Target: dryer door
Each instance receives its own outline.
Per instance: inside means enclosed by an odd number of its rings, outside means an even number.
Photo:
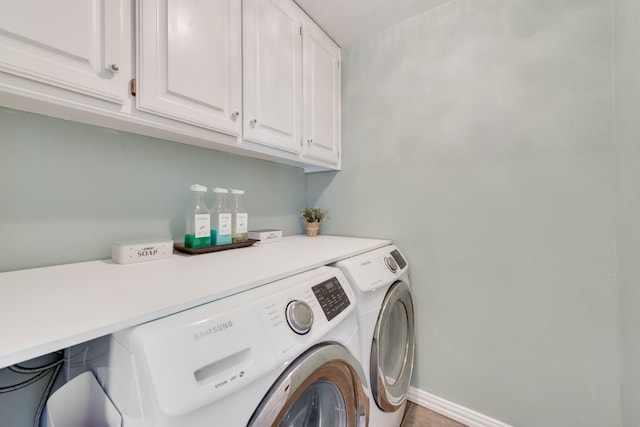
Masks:
[[[363,389],[364,373],[360,364],[346,348],[338,344],[329,343],[316,346],[304,353],[290,365],[271,388],[250,419],[247,427],[319,427],[323,426],[342,427],[366,427],[368,423],[368,413],[369,401]]]
[[[372,343],[370,363],[370,373],[372,393],[379,408],[387,412],[392,412],[398,410],[406,399],[413,367],[415,339],[413,302],[409,287],[405,282],[399,281],[391,286],[382,304],[375,329]]]

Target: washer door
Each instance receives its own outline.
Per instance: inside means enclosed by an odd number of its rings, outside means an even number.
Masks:
[[[316,346],[308,350],[289,366],[269,391],[250,419],[247,427],[322,427],[326,426],[337,427],[367,427],[369,400],[364,391],[363,384],[365,376],[360,364],[346,348],[338,344],[329,343]]]
[[[372,393],[379,408],[384,411],[391,412],[398,410],[406,399],[413,368],[415,340],[413,300],[408,286],[405,282],[399,281],[391,286],[382,304],[375,329],[372,343],[370,363],[370,373]]]

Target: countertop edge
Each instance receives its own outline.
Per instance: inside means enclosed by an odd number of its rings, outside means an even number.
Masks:
[[[286,237],[280,242],[257,245],[252,249],[232,250],[204,255],[173,254],[174,264],[155,261],[137,264],[119,265],[107,260],[102,260],[0,273],[0,292],[9,297],[0,300],[0,321],[12,327],[2,334],[0,353],[0,369],[21,362],[75,345],[130,327],[211,302],[322,266],[391,244],[391,240],[328,236],[310,238],[300,235]],[[208,286],[189,283],[178,290],[173,289],[171,281],[178,277],[208,278],[210,274],[220,278],[219,283]],[[35,312],[21,314],[20,308],[11,304],[12,298],[18,300],[27,294],[32,300],[30,306]],[[100,301],[102,306],[91,311],[83,297]],[[85,313],[91,317],[84,327],[75,317]],[[228,270],[255,264],[257,271],[245,268],[236,274]],[[148,292],[157,289],[163,291],[164,295],[149,297]],[[37,308],[53,306],[52,314]],[[60,319],[52,317],[48,323],[46,316],[61,313]],[[79,294],[80,301],[73,301],[74,293]],[[50,288],[59,286],[53,293]]]

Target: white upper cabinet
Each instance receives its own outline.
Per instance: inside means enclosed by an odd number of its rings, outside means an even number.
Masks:
[[[302,155],[304,158],[321,160],[334,164],[339,163],[340,133],[340,48],[312,22],[305,20],[303,27],[303,147]]]
[[[198,126],[239,136],[242,128],[241,67],[241,0],[139,0],[137,14],[138,32],[137,109]]]
[[[244,0],[243,8],[244,12],[244,82],[243,86],[244,104],[243,139],[294,153],[301,153],[302,90],[301,77],[302,73],[301,16],[296,6],[289,0]]]
[[[0,0],[0,106],[71,120],[303,167],[308,171],[340,169],[340,48],[291,0]]]
[[[130,71],[129,2],[125,0],[2,0],[0,9],[0,72],[118,104],[123,104],[127,98],[127,87]]]

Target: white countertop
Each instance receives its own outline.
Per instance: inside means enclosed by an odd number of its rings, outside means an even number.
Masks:
[[[124,265],[115,264],[111,259],[0,273],[0,368],[90,340],[123,329],[259,286],[270,282],[389,244],[388,240],[354,238],[323,235],[313,238],[301,235],[285,237],[283,241],[199,255],[175,254],[169,259]]]

